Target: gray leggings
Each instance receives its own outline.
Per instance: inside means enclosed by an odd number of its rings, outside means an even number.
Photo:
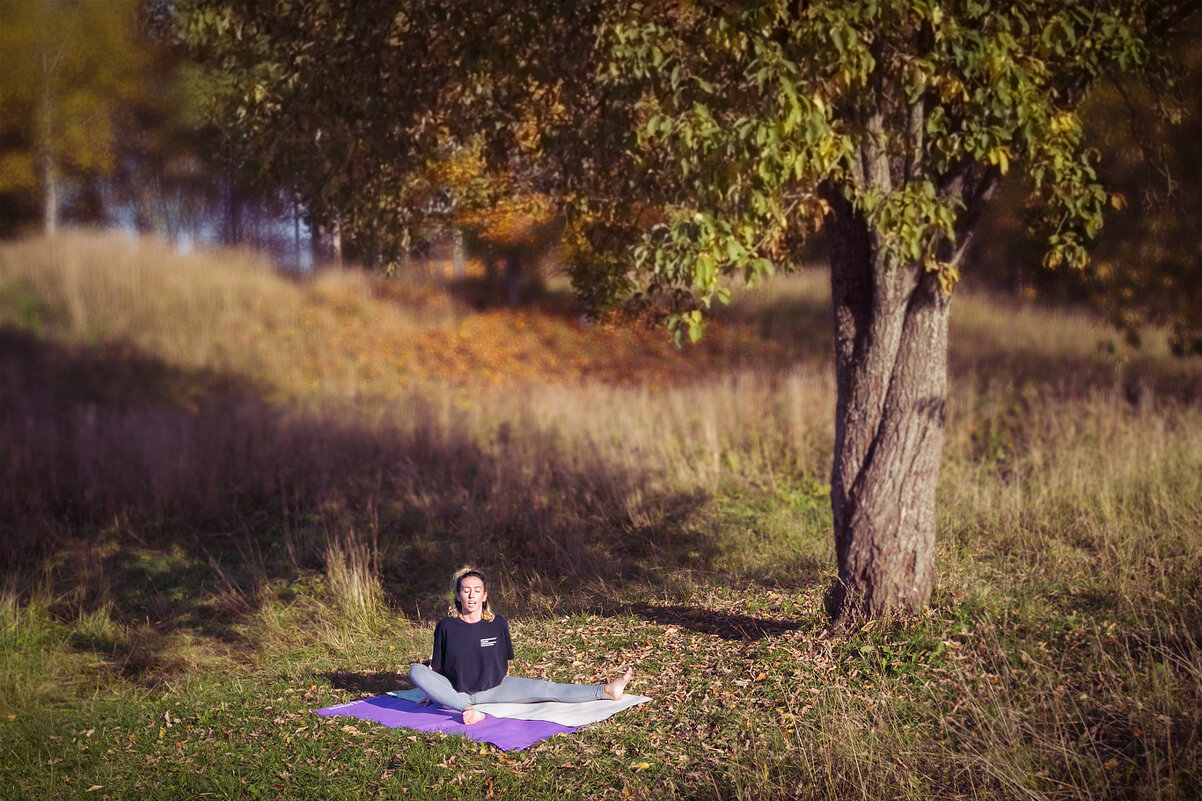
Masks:
[[[575,703],[604,699],[603,685],[589,686],[557,683],[506,675],[500,684],[493,688],[475,693],[463,693],[456,691],[448,679],[423,664],[415,664],[410,668],[409,676],[414,685],[420,689],[432,700],[440,705],[461,711],[478,703],[533,703],[547,701]]]

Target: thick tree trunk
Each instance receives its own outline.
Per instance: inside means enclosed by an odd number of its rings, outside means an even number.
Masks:
[[[934,584],[935,492],[942,452],[947,388],[946,364],[949,298],[943,294],[934,276],[924,272],[921,265],[899,263],[881,245],[852,205],[838,195],[831,197],[833,211],[830,222],[837,389],[836,433],[831,492],[839,579],[830,596],[832,617],[839,623],[878,615],[890,608],[915,609],[928,603]]]

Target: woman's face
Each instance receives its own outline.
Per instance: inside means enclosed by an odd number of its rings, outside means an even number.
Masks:
[[[473,615],[481,612],[487,596],[483,581],[477,576],[466,576],[459,581],[459,589],[457,593],[461,615]]]

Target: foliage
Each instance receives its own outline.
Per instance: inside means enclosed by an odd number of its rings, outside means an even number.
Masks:
[[[218,0],[196,0],[181,7],[183,34],[197,58],[209,69],[214,81],[210,115],[227,133],[230,155],[265,186],[288,189],[303,199],[317,224],[338,225],[351,253],[365,263],[391,263],[429,235],[429,228],[456,222],[479,228],[479,216],[503,198],[527,205],[539,188],[531,184],[520,155],[531,143],[530,122],[510,100],[513,90],[506,72],[496,64],[502,36],[512,36],[501,59],[518,60],[512,49],[538,23],[536,8],[495,3],[349,2],[292,5]]]
[[[0,196],[10,212],[5,214],[6,226],[40,213],[40,199],[59,181],[75,190],[74,203],[77,215],[94,217],[103,213],[103,203],[95,194],[95,179],[114,174],[123,138],[134,133],[134,109],[145,105],[152,90],[152,53],[139,34],[138,0],[116,0],[104,3],[71,1],[67,2],[7,2],[0,6],[0,48],[4,66],[0,73]]]
[[[269,184],[296,189],[320,220],[336,217],[365,260],[405,250],[454,208],[469,222],[501,201],[551,191],[542,201],[572,209],[566,240],[578,289],[598,308],[622,299],[660,303],[680,313],[671,322],[694,338],[701,334],[701,310],[730,295],[722,274],[737,274],[747,283],[796,264],[805,234],[822,226],[837,197],[864,214],[893,256],[937,274],[948,292],[959,278],[964,246],[997,179],[1014,167],[1029,178],[1031,191],[1042,198],[1048,264],[1082,268],[1111,198],[1102,187],[1076,111],[1091,83],[1108,72],[1162,72],[1163,63],[1148,44],[1190,11],[1192,3],[1011,3],[1001,10],[979,2],[752,3],[406,3],[287,5],[201,0],[184,8],[185,31],[196,52],[226,82],[213,113],[229,130],[236,152]]]
[[[1092,82],[1106,73],[1162,69],[1148,44],[1190,4],[1062,3],[941,3],[907,2],[709,4],[705,3],[625,3],[605,21],[598,80],[608,104],[597,115],[606,121],[629,119],[632,127],[621,179],[605,187],[606,169],[576,200],[591,209],[621,196],[644,222],[634,253],[652,291],[665,291],[688,310],[694,295],[702,308],[727,297],[723,274],[738,274],[746,284],[797,262],[801,240],[829,217],[833,204],[846,202],[865,219],[893,260],[924,265],[948,292],[959,279],[963,249],[998,178],[1014,169],[1028,175],[1030,190],[1042,199],[1048,265],[1085,266],[1085,242],[1097,234],[1110,198],[1099,182],[1095,153],[1084,138],[1077,109]],[[616,260],[599,258],[593,271],[581,270],[582,283],[612,281]],[[695,338],[700,332],[696,310],[677,318]]]
[[[1141,332],[1154,325],[1167,328],[1172,347],[1177,353],[1202,355],[1202,277],[1193,222],[1202,214],[1202,190],[1191,177],[1196,169],[1195,148],[1202,131],[1202,54],[1191,35],[1170,43],[1186,67],[1173,83],[1148,86],[1124,82],[1108,85],[1090,105],[1088,121],[1100,131],[1101,147],[1110,158],[1105,178],[1121,192],[1124,208],[1113,215],[1113,223],[1098,243],[1092,267],[1083,281],[1091,299],[1133,341],[1139,342]]]
[[[1022,187],[1012,180],[999,187],[998,212],[984,220],[970,259],[979,267],[979,279],[1049,302],[1092,304],[1133,342],[1167,333],[1178,354],[1198,353],[1202,276],[1195,264],[1196,243],[1189,231],[1189,221],[1198,218],[1200,203],[1193,175],[1195,143],[1199,134],[1199,57],[1194,22],[1164,43],[1178,68],[1149,82],[1136,76],[1111,76],[1094,88],[1080,112],[1084,133],[1099,151],[1099,174],[1112,193],[1107,225],[1091,248],[1090,263],[1084,271],[1039,269],[1041,257],[1028,236],[1035,208],[1024,208]]]

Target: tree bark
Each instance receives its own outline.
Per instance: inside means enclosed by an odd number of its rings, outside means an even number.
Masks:
[[[231,182],[228,188],[229,190],[226,212],[225,244],[235,246],[244,243],[243,208],[243,194],[236,182]]]
[[[521,273],[518,255],[512,251],[507,251],[504,256],[505,270],[505,294],[507,306],[512,309],[516,308],[520,305],[521,295],[520,289]]]
[[[335,216],[330,225],[330,237],[332,256],[334,263],[339,267],[343,267],[343,246],[341,226],[339,217]]]
[[[43,152],[43,172],[44,176],[43,199],[43,234],[49,237],[56,234],[58,226],[58,208],[57,171],[52,151],[47,147]]]
[[[836,191],[827,195],[833,209],[829,221],[837,389],[835,446],[831,485],[838,579],[830,594],[828,610],[837,624],[877,616],[890,608],[916,609],[928,603],[934,585],[935,495],[943,444],[947,388],[947,329],[950,300],[920,264],[899,263],[871,231],[863,217]]]
[[[55,236],[58,225],[58,172],[54,149],[54,104],[52,96],[51,83],[53,77],[49,54],[44,51],[41,55],[42,78],[41,97],[42,112],[40,133],[43,180],[43,231],[46,236]]]
[[[458,280],[463,280],[466,276],[466,250],[463,231],[455,228],[452,232],[452,261],[453,265],[452,274],[453,279]]]

